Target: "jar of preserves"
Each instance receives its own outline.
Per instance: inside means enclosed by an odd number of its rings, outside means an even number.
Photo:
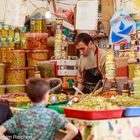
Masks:
[[[35,27],[36,23],[36,16],[32,16],[30,24],[30,28],[31,32],[35,32],[36,30],[36,25]]]
[[[21,49],[27,49],[27,45],[26,32],[26,28],[24,27],[22,28],[21,29],[20,37],[21,39]]]
[[[45,16],[42,16],[42,32],[47,32],[47,22]]]
[[[14,30],[13,26],[10,26],[9,24],[8,35],[8,39],[10,42],[13,41],[14,37]]]
[[[6,42],[2,42],[1,45],[1,62],[6,63],[7,58],[5,57],[7,57],[6,53],[7,55],[6,50]]]
[[[35,21],[35,27],[36,31],[41,32],[42,32],[42,20],[40,16],[37,16],[36,21],[35,19],[36,23]]]
[[[19,28],[15,28],[14,33],[14,37],[15,45],[15,49],[20,49],[20,29]]]
[[[8,36],[8,26],[7,25],[3,25],[2,28],[1,32],[2,38],[7,38]]]

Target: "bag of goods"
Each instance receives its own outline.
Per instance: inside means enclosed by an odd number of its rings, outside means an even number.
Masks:
[[[56,77],[56,63],[55,62],[43,61],[38,63],[38,68],[41,74],[41,77],[45,78],[49,78]]]

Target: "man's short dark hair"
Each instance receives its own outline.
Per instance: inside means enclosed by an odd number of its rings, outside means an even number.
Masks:
[[[94,44],[93,38],[88,34],[86,33],[81,33],[79,34],[75,37],[75,44],[79,44],[77,43],[82,42],[86,44],[87,46],[91,40]]]
[[[26,92],[31,101],[36,103],[41,102],[43,98],[47,91],[48,93],[49,89],[49,85],[47,81],[45,79],[41,78],[32,78],[28,80],[26,86]]]

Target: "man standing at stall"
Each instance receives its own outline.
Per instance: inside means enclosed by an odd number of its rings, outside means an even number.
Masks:
[[[105,72],[105,67],[106,55],[106,51],[97,47],[94,43],[93,39],[89,34],[85,33],[80,33],[77,37],[76,35],[75,42],[77,50],[79,50],[80,56],[78,63],[78,88],[84,92],[84,93],[88,93],[92,92],[94,88],[98,82],[98,81],[103,79]],[[100,89],[96,91],[96,93],[102,91],[101,88]]]

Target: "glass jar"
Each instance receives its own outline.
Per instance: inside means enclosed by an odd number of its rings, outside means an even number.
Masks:
[[[20,49],[20,29],[19,28],[15,28],[14,33],[14,39],[15,45],[15,49]]]
[[[36,31],[41,32],[42,30],[42,20],[40,16],[37,16],[36,20],[34,21],[36,21],[35,24]]]
[[[47,32],[47,22],[45,17],[43,15],[42,17],[42,32]]]
[[[35,27],[36,23],[36,16],[32,16],[30,24],[30,28],[31,32],[35,32],[36,30],[36,25]]]
[[[21,29],[20,37],[21,39],[21,49],[27,49],[27,45],[26,32],[26,28],[24,27],[22,28]]]

